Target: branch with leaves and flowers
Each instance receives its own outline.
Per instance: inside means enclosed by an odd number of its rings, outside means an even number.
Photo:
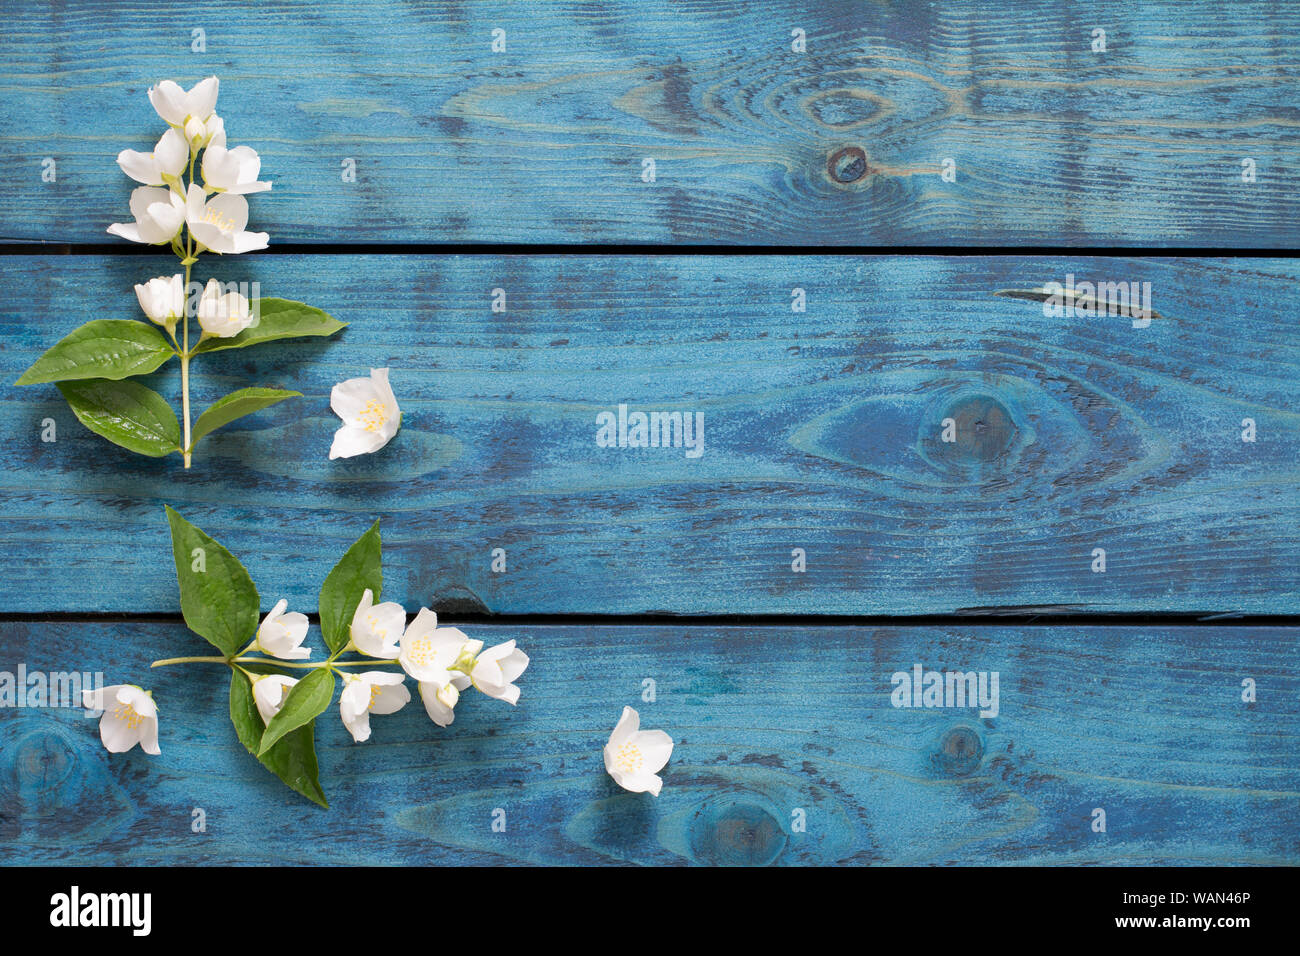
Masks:
[[[211,278],[205,286],[192,282],[192,269],[205,251],[229,256],[267,248],[268,234],[249,232],[247,194],[270,190],[272,183],[259,181],[261,159],[250,146],[228,147],[223,119],[215,113],[219,81],[211,76],[186,91],[170,80],[149,88],[149,100],[169,127],[149,154],[125,149],[116,160],[125,174],[143,185],[133,190],[129,205],[135,221],[110,225],[108,232],[133,242],[170,247],[185,271],[154,278],[134,287],[138,302],[148,321],[100,318],[86,323],[52,346],[16,381],[20,385],[56,383],[78,419],[93,432],[133,452],[155,458],[178,453],[189,468],[195,445],[205,436],[239,418],[301,394],[295,391],[258,387],[242,388],[217,400],[191,423],[190,366],[198,356],[289,338],[332,335],[346,326],[320,309],[287,299],[250,297]],[[161,395],[131,378],[155,372],[175,356],[180,361],[182,420]],[[195,318],[201,334],[191,343],[190,317]]]
[[[488,648],[455,627],[439,626],[435,612],[423,607],[409,624],[400,603],[376,603],[382,590],[382,549],[378,521],[353,544],[327,577],[319,594],[320,628],[329,657],[311,663],[312,648],[303,645],[309,630],[308,618],[280,601],[262,618],[258,592],[247,570],[225,547],[167,507],[183,615],[188,627],[215,647],[220,655],[174,657],[153,662],[153,667],[220,664],[230,669],[230,717],[239,741],[270,771],[295,791],[322,806],[329,806],[320,783],[314,741],[315,719],[329,707],[340,683],[339,707],[341,719],[355,742],[365,742],[371,736],[370,715],[395,713],[412,699],[404,679],[413,677],[429,717],[440,727],[451,725],[461,692],[473,687],[488,696],[516,705],[520,691],[514,683],[530,662],[513,640]],[[139,744],[146,753],[158,754],[158,709],[150,692],[124,683],[85,693],[85,706],[101,712],[100,737],[109,752],[123,752]]]

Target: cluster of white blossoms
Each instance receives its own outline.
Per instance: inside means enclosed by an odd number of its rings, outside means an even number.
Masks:
[[[268,234],[247,231],[248,205],[244,195],[271,189],[272,183],[259,181],[261,161],[256,151],[246,145],[228,148],[224,123],[215,110],[220,81],[214,76],[203,80],[188,91],[168,79],[149,89],[148,98],[169,127],[150,153],[124,149],[116,159],[122,171],[143,185],[133,190],[129,203],[134,222],[111,224],[107,232],[134,242],[156,245],[170,245],[188,268],[200,253],[237,254],[267,248]],[[233,338],[255,321],[247,298],[237,292],[223,293],[215,278],[205,286],[196,314],[205,337]],[[185,313],[187,297],[186,276],[179,274],[155,278],[134,287],[141,307],[149,319],[174,334],[176,323]],[[194,175],[197,163],[202,183]]]
[[[429,717],[442,728],[452,724],[460,692],[472,686],[488,696],[516,705],[520,691],[514,682],[526,669],[530,660],[512,640],[485,650],[482,642],[453,627],[438,627],[436,613],[423,607],[408,626],[403,606],[394,602],[374,603],[372,590],[365,589],[350,625],[350,641],[346,649],[377,660],[398,662],[405,674],[415,680]],[[393,714],[412,699],[401,672],[367,671],[359,673],[340,672],[345,685],[340,698],[341,719],[357,743],[370,738],[370,714]],[[287,602],[281,600],[259,625],[257,648],[268,656],[284,660],[299,660],[309,657],[312,650],[301,646],[309,628],[305,615],[286,612]],[[297,680],[283,675],[252,675],[254,699],[265,723],[275,716]]]

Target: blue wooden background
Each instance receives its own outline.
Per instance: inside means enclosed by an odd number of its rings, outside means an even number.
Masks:
[[[6,648],[34,668],[61,669],[72,654],[86,668],[148,675],[162,711],[161,756],[104,757],[93,723],[76,710],[7,713],[0,760],[0,862],[154,863],[526,863],[1256,864],[1297,862],[1300,792],[1294,628],[1199,628],[1191,642],[1186,628],[983,628],[469,627],[470,634],[490,642],[514,636],[533,656],[519,707],[467,694],[451,728],[437,729],[416,702],[394,716],[373,718],[371,742],[354,745],[332,706],[318,722],[319,759],[331,809],[322,811],[291,794],[240,748],[226,725],[226,668],[145,670],[159,649],[205,652],[180,624],[63,623],[8,626]],[[1001,709],[996,719],[980,720],[972,712],[894,709],[889,674],[917,663],[1001,672]],[[600,751],[623,705],[639,707],[646,726],[669,728],[677,743],[660,798],[622,793],[603,772]],[[1259,682],[1258,703],[1242,704],[1240,680],[1248,675]],[[953,760],[953,734],[970,743],[971,759]],[[1091,832],[1093,809],[1107,810],[1107,832]],[[642,681],[656,680],[657,702],[641,702]],[[205,810],[207,832],[191,832],[194,808]],[[791,832],[795,809],[805,811],[807,832]],[[506,810],[504,834],[491,829],[496,809]]]
[[[1300,593],[1296,460],[1300,455],[1300,326],[1295,294],[1300,265],[1288,260],[1182,260],[1015,257],[448,257],[392,256],[267,256],[218,262],[217,276],[259,282],[265,295],[305,296],[351,325],[333,340],[284,343],[199,358],[193,375],[197,409],[242,384],[294,387],[305,396],[238,423],[199,446],[196,468],[126,456],[80,426],[53,386],[4,389],[0,439],[10,456],[1,477],[0,534],[29,550],[0,580],[0,593],[9,609],[43,613],[81,608],[84,578],[95,577],[97,610],[175,612],[175,580],[136,569],[171,561],[161,506],[167,502],[246,559],[254,577],[298,607],[313,607],[324,574],[376,517],[383,519],[387,581],[405,600],[494,613],[933,613],[980,607],[1067,606],[1076,610],[1290,613]],[[137,307],[128,285],[167,267],[163,257],[9,257],[13,288],[0,302],[0,380],[10,382],[62,334],[88,293],[108,305],[99,317],[130,316]],[[334,382],[389,365],[404,428],[383,453],[347,462],[326,460],[335,425],[327,400]],[[1126,316],[1045,319],[1041,304],[996,294],[1064,280],[1068,272],[1095,279],[1150,281],[1157,318],[1140,330]],[[705,453],[691,460],[679,449],[608,449],[596,445],[597,414],[628,406],[703,413]],[[965,427],[952,445],[938,441],[944,417],[988,417],[987,432]],[[145,380],[174,395],[179,374],[167,365]],[[806,549],[808,573],[791,574],[791,549]],[[791,312],[791,288],[806,290],[808,312]],[[506,550],[507,573],[491,573],[492,549]],[[506,313],[491,312],[492,288],[506,289]],[[1090,571],[1095,547],[1107,550],[1107,573]],[[1257,442],[1241,441],[1242,419],[1256,420]],[[56,421],[58,441],[42,441],[44,420]]]
[[[192,82],[217,73],[230,135],[260,151],[275,197],[256,201],[256,221],[278,242],[600,242],[1027,244],[1293,247],[1300,218],[1300,155],[1295,148],[1300,69],[1294,54],[1300,6],[1273,0],[1180,0],[941,0],[910,2],[851,0],[740,0],[464,3],[355,0],[302,3],[9,0],[0,47],[0,238],[96,242],[124,208],[128,185],[112,164],[121,148],[151,149],[159,131],[144,91],[162,77]],[[41,162],[58,161],[58,184],[41,181]],[[1093,53],[1093,29],[1106,30],[1106,52]],[[806,53],[791,50],[793,29],[806,32]],[[356,183],[342,182],[342,163],[355,160]],[[493,30],[505,30],[505,52],[492,53]],[[641,181],[646,158],[656,161],[656,182]],[[1255,182],[1242,182],[1242,159],[1255,162]],[[947,158],[956,162],[956,182],[939,177]],[[192,52],[194,30],[204,30],[205,53]]]
[[[0,709],[0,863],[1300,863],[1300,631],[1288,623],[1232,623],[1237,615],[1295,615],[1300,594],[1300,267],[1292,259],[1042,255],[751,255],[418,253],[397,243],[610,242],[1294,247],[1298,8],[1280,3],[1119,3],[511,3],[7,3],[0,53],[0,241],[71,243],[72,256],[12,249],[0,261],[0,670],[88,670],[153,687],[162,711],[161,757],[107,755],[80,710]],[[351,325],[337,337],[202,357],[194,369],[197,408],[244,384],[299,388],[305,396],[243,420],[201,443],[194,468],[130,456],[81,428],[53,387],[10,384],[43,350],[84,320],[136,316],[131,284],[172,269],[173,258],[81,248],[125,215],[130,186],[112,158],[158,134],[144,91],[162,77],[192,81],[216,72],[232,140],[256,146],[276,190],[253,198],[252,225],[298,251],[201,261],[200,272],[320,306]],[[469,694],[450,729],[433,727],[417,701],[353,746],[331,706],[318,734],[328,813],[291,794],[238,746],[228,722],[224,668],[147,670],[154,658],[206,651],[180,622],[163,503],[220,539],[249,566],[267,609],[281,596],[310,614],[323,576],[351,540],[381,519],[388,599],[432,606],[489,642],[515,637],[532,657],[518,708]],[[377,456],[329,462],[331,385],[386,364],[405,415],[402,433]],[[678,739],[660,799],[621,793],[604,774],[599,751],[624,704]],[[913,666],[1001,672],[1001,714],[893,708],[889,676]],[[705,454],[598,448],[595,417],[618,407],[704,413]],[[1046,317],[1030,291],[1073,274],[1080,281],[1150,282],[1156,317]],[[1008,613],[1093,614],[1088,624],[997,624]],[[1187,620],[1122,626],[1099,615],[1188,614]],[[175,398],[177,371],[170,365],[145,381]],[[945,416],[980,426],[939,442]],[[1091,53],[1091,28],[1107,29],[1108,52]],[[790,51],[791,28],[807,30],[808,53]],[[898,616],[879,627],[829,617]],[[955,184],[937,175],[945,156],[958,160]],[[1257,160],[1257,182],[1241,182],[1241,158]],[[657,159],[657,182],[640,181],[643,158]],[[493,28],[507,30],[507,52],[491,53]]]

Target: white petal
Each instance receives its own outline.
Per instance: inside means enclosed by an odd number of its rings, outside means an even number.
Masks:
[[[140,741],[140,727],[132,728],[126,721],[114,716],[111,711],[107,711],[100,722],[100,733],[102,743],[109,752],[120,753],[128,751]]]
[[[160,750],[158,744],[158,723],[156,718],[145,719],[140,728],[140,742],[142,750],[151,755],[160,755]]]
[[[386,443],[384,437],[378,433],[345,425],[336,432],[330,450],[329,459],[348,458],[376,451]]]
[[[206,120],[214,111],[219,92],[219,80],[215,75],[201,81],[186,94],[189,113],[201,120]]]
[[[348,424],[357,424],[358,417],[368,403],[377,401],[382,403],[382,399],[370,378],[353,378],[337,384],[331,390],[331,410]]]
[[[132,191],[129,201],[129,205],[132,215],[138,222],[146,218],[149,214],[149,209],[158,204],[170,204],[172,192],[168,189],[146,186],[136,188]]]
[[[609,741],[610,745],[617,745],[627,740],[639,730],[639,713],[631,707],[625,706],[619,721],[610,736]]]
[[[178,177],[184,170],[189,158],[189,147],[181,133],[174,129],[169,128],[162,136],[154,148],[154,160],[160,171]]]
[[[233,235],[228,253],[241,254],[267,248],[269,244],[269,234],[243,231]],[[243,198],[237,196],[231,198]]]
[[[212,214],[216,217],[223,232],[238,234],[244,231],[248,220],[248,202],[241,195],[221,194],[207,201],[204,215]]]
[[[233,156],[224,147],[210,146],[204,152],[201,170],[204,181],[207,186],[225,190],[238,183],[239,165],[238,158]]]
[[[178,84],[170,80],[165,80],[148,90],[148,96],[150,101],[162,119],[174,126],[182,125],[186,118],[188,97]]]
[[[417,685],[428,715],[434,723],[441,727],[449,726],[454,720],[454,708],[446,705],[439,699],[438,695],[441,685],[429,682],[422,682]]]
[[[146,241],[140,236],[138,226],[134,223],[114,223],[108,227],[107,232],[116,235],[133,242],[142,243]]]
[[[118,694],[118,700],[130,706],[136,713],[145,718],[156,718],[156,707],[151,696],[139,688],[132,685],[126,685]]]
[[[140,152],[132,150],[124,150],[117,156],[117,162],[122,171],[132,179],[150,186],[160,186],[163,182],[160,169],[154,154]]]
[[[644,760],[643,771],[651,773],[657,772],[666,765],[671,755],[673,747],[673,740],[667,733],[661,730],[639,731],[634,738],[634,742],[641,750]]]
[[[371,730],[368,712],[364,712],[354,717],[344,719],[345,726],[356,743],[366,742],[371,737]]]
[[[369,709],[374,713],[384,715],[397,712],[410,701],[411,696],[408,688],[400,682],[403,676],[399,674],[387,675],[398,678],[398,683],[391,686],[386,686],[375,695]]]
[[[105,701],[115,700],[118,693],[124,685],[112,685],[96,689],[87,689],[83,691],[83,704],[87,710],[101,711],[105,709]]]

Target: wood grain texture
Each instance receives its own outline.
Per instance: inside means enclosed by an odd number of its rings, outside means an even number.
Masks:
[[[503,4],[363,0],[298,2],[7,2],[0,46],[0,240],[104,241],[107,225],[124,217],[130,184],[113,163],[122,148],[150,150],[160,130],[144,93],[156,81],[221,76],[220,108],[234,140],[258,148],[275,192],[253,199],[253,223],[278,242],[653,242],[855,244],[1025,244],[1295,247],[1300,220],[1298,125],[1300,8],[1279,2],[1182,2],[941,0],[929,3],[808,0],[572,3],[526,0]],[[58,161],[57,183],[40,178],[45,157]],[[206,30],[206,53],[190,52],[195,28]],[[1093,29],[1106,30],[1107,52],[1091,51]],[[491,52],[492,30],[506,30],[506,52]],[[341,163],[356,160],[357,182],[342,183]],[[795,28],[806,31],[807,53],[790,50]],[[945,157],[957,162],[955,183],[939,177]],[[640,180],[647,156],[658,164],[654,184]],[[1256,182],[1241,180],[1246,157],[1256,161]]]
[[[397,257],[261,257],[215,265],[219,278],[259,281],[264,295],[303,295],[351,326],[337,337],[206,356],[194,364],[195,411],[238,386],[292,387],[306,393],[204,440],[192,470],[127,454],[82,428],[51,386],[0,388],[0,543],[15,556],[0,579],[0,598],[8,611],[174,612],[178,604],[162,506],[170,504],[245,560],[268,608],[279,596],[308,612],[331,565],[376,518],[382,519],[387,587],[404,602],[503,613],[934,613],[968,608],[1054,605],[1089,611],[1295,612],[1300,591],[1297,462],[1300,458],[1300,345],[1294,261],[982,257],[846,258]],[[131,316],[130,284],[169,267],[146,259],[6,257],[0,320],[0,375],[7,384],[87,313],[84,297],[109,304],[99,317]],[[386,365],[404,413],[403,431],[380,454],[329,462],[331,385]],[[1152,281],[1157,320],[1137,330],[1126,316],[1045,318],[1041,305],[994,294],[1066,278]],[[705,418],[705,453],[692,460],[679,448],[598,448],[596,416],[622,402],[634,409],[699,411]],[[178,373],[167,367],[144,380],[175,396]],[[791,312],[791,287],[807,289],[808,312]],[[507,313],[490,312],[491,289],[506,289]],[[807,573],[791,572],[792,548],[807,550]],[[490,552],[506,549],[507,573],[492,574]],[[939,441],[946,417],[958,421],[958,441]],[[1090,571],[1095,547],[1107,550],[1107,573]],[[1241,441],[1243,419],[1256,420],[1257,442]],[[41,441],[44,420],[57,423],[57,442]]]
[[[585,627],[468,628],[489,643],[515,636],[532,657],[518,708],[467,693],[450,728],[435,728],[416,701],[392,717],[374,717],[371,742],[351,744],[332,705],[317,728],[323,781],[333,809],[322,812],[285,789],[238,746],[226,715],[225,667],[146,670],[154,655],[205,651],[180,625],[154,624],[9,624],[0,638],[0,669],[103,670],[108,680],[142,680],[160,703],[161,757],[109,755],[99,745],[96,723],[77,710],[5,710],[0,718],[0,862],[97,864],[288,863],[1261,864],[1300,863],[1300,690],[1294,629],[1180,628],[792,629],[754,634],[745,628],[627,628],[625,636]],[[623,793],[604,774],[600,751],[624,704],[638,707],[646,727],[664,728],[677,740],[660,798]],[[1000,713],[985,721],[969,710],[897,709],[890,704],[890,674],[913,666],[1000,672]],[[973,744],[972,759],[955,762],[941,744],[955,732]],[[1241,703],[1242,678],[1257,680],[1258,702]],[[190,832],[194,807],[206,810],[207,833]],[[1107,832],[1091,832],[1092,811],[1106,809]],[[807,833],[791,832],[795,807],[806,811]],[[656,680],[657,701],[640,701],[645,678]],[[506,810],[506,833],[490,829],[496,808]]]

